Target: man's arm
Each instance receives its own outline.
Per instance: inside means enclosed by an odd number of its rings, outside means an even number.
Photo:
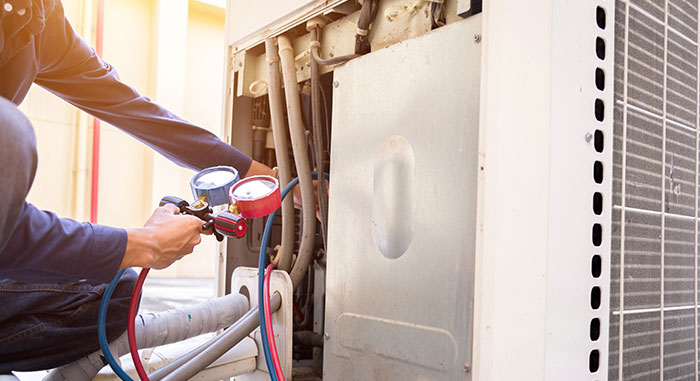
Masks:
[[[75,33],[64,16],[60,2],[47,20],[46,28],[37,41],[40,53],[40,69],[35,82],[77,107],[123,130],[154,149],[181,166],[196,170],[217,165],[229,165],[235,167],[243,175],[247,173],[251,164],[251,159],[209,132],[185,121],[141,95],[131,87],[121,82],[115,69],[100,59],[89,45]]]

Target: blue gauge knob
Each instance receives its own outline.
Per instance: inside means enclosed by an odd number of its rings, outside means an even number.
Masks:
[[[228,166],[217,166],[204,169],[193,176],[190,185],[195,199],[203,199],[212,206],[224,205],[229,203],[229,191],[233,184],[240,180],[238,172],[235,168]]]

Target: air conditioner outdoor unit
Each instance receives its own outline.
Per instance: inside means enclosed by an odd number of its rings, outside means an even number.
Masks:
[[[434,379],[511,380],[696,379],[698,375],[698,231],[699,111],[698,2],[601,0],[579,1],[549,0],[534,2],[484,0],[482,13],[465,18],[454,16],[443,26],[410,34],[343,65],[325,69],[332,74],[332,139],[330,161],[331,183],[327,259],[318,269],[326,300],[318,319],[324,337],[323,376],[329,379]],[[243,116],[253,97],[265,95],[255,80],[264,80],[262,39],[286,33],[294,40],[299,82],[306,80],[304,22],[340,3],[280,21],[278,26],[241,40],[230,36],[229,94],[225,133],[233,139],[250,139],[250,120]],[[348,47],[343,30],[353,19],[351,15],[333,18],[334,27],[321,45],[337,53]],[[245,264],[246,250],[239,244],[229,244],[230,263]],[[383,39],[390,14],[380,9],[376,35]],[[244,16],[245,5],[229,9],[229,26]],[[414,4],[409,1],[386,1],[384,7]],[[424,25],[414,20],[407,30]],[[448,12],[458,5],[446,0]]]

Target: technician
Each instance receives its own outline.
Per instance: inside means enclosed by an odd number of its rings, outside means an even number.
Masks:
[[[0,0],[0,188],[2,192],[0,199],[0,373],[48,369],[71,362],[98,349],[96,322],[99,302],[106,286],[119,269],[134,267],[164,268],[191,252],[200,241],[201,221],[195,217],[182,215],[172,206],[158,207],[142,228],[124,229],[74,221],[37,208],[26,201],[37,167],[36,143],[32,125],[18,108],[33,82],[86,112],[121,129],[181,166],[195,170],[217,165],[231,165],[247,176],[258,174],[272,174],[272,170],[248,157],[210,133],[179,118],[121,82],[114,68],[100,59],[85,41],[76,34],[65,17],[60,0]],[[112,298],[107,321],[108,340],[113,340],[126,330],[129,299],[136,277],[130,269],[122,278]]]

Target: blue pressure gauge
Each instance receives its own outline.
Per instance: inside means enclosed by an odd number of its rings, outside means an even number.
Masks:
[[[233,184],[240,180],[238,172],[235,168],[228,166],[218,166],[205,169],[194,175],[190,183],[194,198],[206,201],[209,205],[214,206],[229,204],[229,191]]]

